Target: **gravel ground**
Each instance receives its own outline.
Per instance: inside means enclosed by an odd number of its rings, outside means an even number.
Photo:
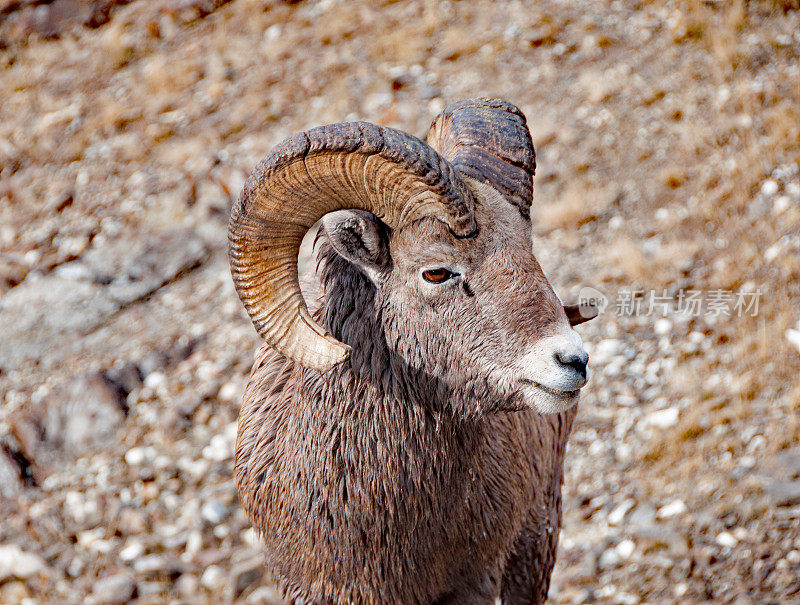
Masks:
[[[800,600],[800,58],[800,11],[793,1],[402,2],[151,0],[151,2],[0,1],[0,515],[0,603],[280,602],[264,572],[258,542],[237,503],[231,468],[238,405],[258,340],[233,290],[225,257],[227,213],[250,169],[275,143],[297,130],[340,120],[364,119],[423,135],[434,115],[452,100],[487,95],[509,99],[527,114],[539,156],[533,216],[537,256],[563,300],[573,300],[589,285],[607,296],[608,306],[600,318],[579,328],[591,355],[591,374],[568,450],[562,539],[550,596],[554,603],[786,603]],[[683,304],[689,291],[701,292],[699,310]],[[760,308],[737,308],[734,301],[755,299]]]

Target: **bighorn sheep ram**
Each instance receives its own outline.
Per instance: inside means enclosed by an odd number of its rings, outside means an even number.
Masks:
[[[243,506],[265,543],[267,562],[287,599],[302,603],[494,603],[539,603],[546,598],[558,541],[564,451],[586,375],[587,354],[571,325],[583,321],[576,307],[563,307],[532,253],[530,212],[535,164],[534,149],[525,118],[515,106],[499,100],[479,99],[452,104],[435,119],[425,142],[396,130],[363,122],[334,124],[301,132],[279,144],[253,171],[232,211],[229,232],[231,272],[239,295],[265,345],[258,353],[241,408],[235,460],[236,481]],[[298,251],[305,232],[320,219],[316,276],[322,297],[302,296],[298,274]]]

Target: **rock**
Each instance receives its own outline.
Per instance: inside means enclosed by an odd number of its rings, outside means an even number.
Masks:
[[[200,584],[209,591],[215,592],[220,590],[224,587],[225,581],[225,575],[222,569],[216,565],[209,565],[200,577]]]
[[[144,386],[150,389],[155,390],[162,388],[166,385],[167,381],[167,376],[162,372],[158,371],[154,371],[146,375],[144,382]]]
[[[64,509],[72,519],[81,524],[88,524],[88,521],[97,517],[98,510],[97,501],[91,498],[87,498],[84,492],[76,490],[70,490],[65,494],[64,503]]]
[[[154,351],[150,350],[139,363],[138,367],[143,377],[146,377],[153,373],[160,371],[167,367],[168,361],[166,354],[160,351]]]
[[[175,584],[176,590],[181,594],[187,596],[193,596],[197,591],[199,587],[199,582],[196,576],[186,573],[180,575]]]
[[[672,330],[673,324],[671,319],[667,318],[660,318],[654,322],[653,326],[655,334],[663,336],[669,334]]]
[[[782,242],[778,242],[771,246],[764,251],[764,257],[765,261],[770,262],[774,261],[781,253],[783,249]],[[794,331],[791,330],[787,330],[787,338],[789,338],[791,343],[791,339],[789,333]]]
[[[784,195],[776,197],[773,201],[773,211],[775,214],[779,214],[787,210],[792,204],[791,197]]]
[[[182,391],[177,397],[173,405],[167,411],[164,417],[164,426],[175,432],[180,432],[188,429],[192,427],[192,418],[196,412],[204,402],[204,397],[195,391]]]
[[[615,597],[615,603],[622,605],[636,605],[641,602],[641,599],[636,595],[629,593],[623,592],[619,592]]]
[[[125,362],[116,364],[109,369],[105,373],[108,379],[118,386],[122,392],[126,397],[133,390],[142,386],[142,375],[137,365],[131,362]]]
[[[800,448],[794,448],[780,452],[776,457],[776,462],[780,468],[786,472],[790,478],[800,478]]]
[[[767,485],[765,490],[775,506],[782,507],[788,507],[800,505],[800,480],[794,480],[792,481],[776,481]]]
[[[200,531],[195,530],[190,532],[187,538],[186,544],[182,559],[186,560],[190,560],[202,549],[203,543],[203,537]]]
[[[183,391],[178,397],[175,402],[175,408],[180,415],[187,419],[191,418],[203,402],[203,399],[200,395],[193,391]]]
[[[615,567],[621,564],[622,560],[616,549],[612,547],[605,550],[600,556],[598,560],[598,567],[602,570]]]
[[[650,413],[644,420],[645,425],[661,429],[669,428],[677,424],[679,416],[679,407],[670,407]]]
[[[684,557],[688,551],[688,544],[685,536],[680,532],[666,525],[653,522],[648,524],[643,523],[631,528],[631,534],[637,538],[642,546],[643,552],[647,553],[650,546],[668,547],[670,555]]]
[[[95,28],[108,22],[114,6],[124,4],[124,0],[92,0],[83,2],[70,2],[66,1],[45,3],[33,2],[0,2],[0,13],[17,12],[14,16],[17,26],[12,30],[11,39],[15,42],[21,42],[34,35],[44,38],[58,38],[80,26]],[[66,121],[71,114],[67,114],[66,118],[62,116],[51,117],[53,113],[60,114],[65,110],[60,110],[46,115],[37,124],[40,128]]]
[[[109,542],[104,539],[106,532],[105,528],[101,527],[96,528],[78,533],[77,538],[77,542],[80,547],[88,551],[92,551],[96,553],[109,551]]]
[[[86,281],[74,281],[56,276],[48,276],[35,281],[27,280],[6,294],[0,301],[0,331],[4,336],[0,350],[0,367],[14,369],[31,359],[37,360],[54,344],[65,343],[65,333],[77,334],[87,332],[117,311],[120,306],[104,294],[101,287]],[[81,313],[75,313],[74,309],[81,309]]]
[[[249,605],[281,605],[285,602],[275,588],[269,587],[262,587],[255,590],[247,597],[246,602]]]
[[[212,525],[216,525],[222,522],[227,517],[228,513],[227,507],[215,500],[208,500],[201,508],[201,515],[206,521]]]
[[[238,383],[231,381],[222,385],[218,393],[217,398],[224,403],[230,403],[238,399],[240,395]]]
[[[189,532],[181,532],[173,533],[175,528],[171,528],[170,533],[166,534],[162,533],[160,541],[162,546],[167,549],[172,549],[185,546],[188,540]]]
[[[35,480],[40,481],[50,472],[52,463],[63,458],[64,454],[76,456],[109,443],[125,420],[127,408],[124,395],[119,386],[111,381],[102,373],[96,372],[77,377],[62,388],[55,389],[39,403],[34,401],[18,414],[10,419],[13,433],[20,443],[23,455],[34,464]]]
[[[72,452],[83,452],[93,447],[106,444],[123,422],[126,414],[126,405],[124,395],[117,386],[102,374],[89,374],[78,379],[70,384],[67,398],[51,400],[49,404],[51,408],[57,406],[61,416],[59,426],[48,426],[48,435],[55,440],[57,430],[63,441],[65,447]]]
[[[687,508],[683,500],[677,499],[658,509],[656,516],[660,519],[665,519],[681,515],[687,511]]]
[[[635,543],[629,539],[625,539],[618,544],[615,549],[621,560],[628,560],[635,550]]]
[[[778,184],[774,180],[768,179],[763,182],[760,190],[762,195],[769,197],[775,195],[778,191]]]
[[[12,544],[7,545],[0,545],[0,582],[15,578],[23,580],[33,577],[43,572],[46,567],[44,560],[37,554],[23,551],[19,546]]]
[[[23,476],[26,472],[27,463],[26,465],[24,459],[20,459],[20,455],[5,443],[0,442],[0,498],[6,498],[10,499],[15,498],[21,494],[24,487]]]
[[[800,352],[800,323],[798,323],[798,329],[787,329],[785,332],[785,336],[788,341]]]
[[[146,519],[143,513],[139,510],[125,507],[119,512],[117,526],[120,532],[124,535],[131,535],[142,534],[149,531]]]
[[[166,572],[169,565],[168,557],[158,554],[150,554],[136,560],[133,565],[135,572],[142,574],[148,574],[162,572]]]
[[[105,249],[94,248],[84,255],[84,260],[91,268],[95,279],[107,282],[107,294],[114,300],[122,304],[128,304],[148,295],[185,272],[198,266],[204,261],[208,253],[206,243],[190,230],[172,230],[156,234],[144,241],[121,241],[109,246]]]
[[[66,571],[69,576],[73,578],[77,578],[81,576],[86,567],[86,561],[80,556],[75,556],[69,563],[67,567]]]
[[[208,446],[204,447],[202,451],[202,456],[208,460],[220,462],[229,459],[233,457],[233,443],[223,435],[214,435],[211,439]]]
[[[136,593],[136,585],[132,577],[125,573],[119,573],[100,578],[93,585],[92,593],[97,602],[106,605],[120,605],[128,602],[133,599]]]
[[[599,364],[606,363],[611,358],[622,353],[624,349],[624,344],[622,341],[615,339],[605,339],[595,345],[591,354],[592,361]]]
[[[23,282],[29,272],[30,268],[22,261],[13,259],[0,257],[0,293],[16,286]]]
[[[754,435],[748,443],[746,450],[749,453],[751,453],[764,448],[766,446],[767,442],[766,438],[760,434],[756,434],[758,435]]]
[[[0,603],[26,603],[30,602],[30,595],[27,587],[25,583],[20,581],[12,581],[3,584],[0,588]]]
[[[729,532],[722,532],[718,534],[715,540],[718,545],[728,548],[732,548],[738,544],[738,540]]]
[[[609,514],[607,520],[610,525],[619,525],[623,520],[628,511],[636,505],[635,501],[631,499],[627,499],[613,509]]]
[[[262,545],[259,537],[257,532],[251,527],[250,527],[240,533],[240,538],[244,544],[248,546],[253,549],[260,549]]]
[[[125,561],[132,561],[142,556],[145,551],[143,544],[137,540],[133,540],[128,543],[119,553],[120,560]]]
[[[168,584],[160,581],[141,581],[137,583],[136,588],[137,595],[140,600],[144,602],[152,602],[152,600],[146,599],[162,593],[166,590],[168,590]]]
[[[4,335],[0,345],[0,367],[14,370],[27,361],[51,354],[53,349],[69,345],[72,340],[97,328],[123,307],[146,297],[184,273],[202,264],[208,255],[208,247],[201,238],[189,230],[174,230],[154,235],[148,239],[120,240],[99,248],[92,248],[81,255],[81,262],[88,270],[88,278],[69,279],[59,275],[47,275],[37,280],[26,280],[0,298],[0,333]]]
[[[238,599],[242,594],[262,581],[264,573],[264,560],[262,556],[257,556],[237,564],[233,566],[230,573],[229,592],[232,592],[231,600]]]
[[[152,462],[156,455],[156,449],[150,445],[145,447],[134,447],[127,451],[124,456],[125,462],[129,465],[134,466],[138,466],[143,464]]]

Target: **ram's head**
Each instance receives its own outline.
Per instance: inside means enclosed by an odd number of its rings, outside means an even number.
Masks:
[[[412,367],[436,377],[452,388],[506,401],[510,407],[531,406],[544,413],[564,411],[575,403],[586,380],[587,356],[573,325],[586,319],[573,307],[563,307],[532,253],[530,212],[535,164],[533,144],[523,116],[517,108],[502,101],[481,99],[452,104],[434,121],[426,143],[398,131],[361,122],[326,126],[300,133],[280,144],[257,168],[234,207],[229,232],[232,271],[237,290],[259,333],[280,353],[306,367],[325,372],[349,359],[351,347],[328,334],[310,315],[298,285],[297,254],[304,234],[320,217],[333,249],[361,270],[374,287],[387,343]]]

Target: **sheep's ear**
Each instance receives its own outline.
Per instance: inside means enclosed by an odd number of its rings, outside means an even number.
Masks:
[[[570,325],[575,326],[588,321],[597,317],[599,310],[596,306],[589,304],[581,304],[579,305],[564,305],[564,310],[567,316]]]
[[[372,214],[355,210],[343,210],[326,214],[322,222],[333,248],[343,257],[362,268],[369,277],[374,279],[376,272],[380,272],[388,266],[389,258],[388,231]]]

